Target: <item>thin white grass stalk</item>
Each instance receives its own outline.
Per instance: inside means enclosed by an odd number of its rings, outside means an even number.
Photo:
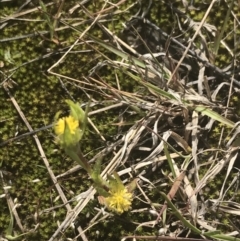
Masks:
[[[179,60],[177,65],[173,72],[168,81],[168,85],[169,84],[173,77],[176,73],[178,69],[182,63],[188,52],[191,47],[193,42],[199,33],[200,30],[204,24],[210,12],[210,11],[215,3],[216,2],[218,2],[218,0],[212,0],[212,1],[207,10],[203,18],[196,31],[194,35],[189,42],[189,44],[183,54],[182,58]]]

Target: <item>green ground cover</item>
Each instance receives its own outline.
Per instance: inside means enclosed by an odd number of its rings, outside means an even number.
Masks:
[[[124,1],[81,1],[71,1],[0,1],[0,150],[0,171],[1,176],[0,195],[0,240],[119,240],[123,237],[130,236],[124,240],[133,240],[133,234],[137,240],[157,240],[156,235],[164,233],[167,239],[170,235],[201,238],[199,231],[204,231],[206,238],[220,240],[237,240],[239,207],[238,169],[238,129],[236,125],[239,119],[238,48],[240,7],[237,1],[212,1],[208,3],[201,1],[160,1],[155,0],[145,17],[164,31],[187,46],[206,14],[207,18],[191,47],[197,49],[203,48],[202,58],[210,65],[200,73],[205,64],[193,57],[184,64],[198,66],[188,73],[182,64],[177,75],[171,75],[184,53],[184,49],[177,55],[179,47],[173,47],[169,37],[159,51],[176,57],[176,62],[168,59],[164,64],[150,54],[151,62],[134,53],[135,44],[140,42],[140,49],[155,53],[154,30],[143,29],[143,35],[139,35],[142,25],[123,33],[124,25],[135,15],[140,16],[148,7],[148,2]],[[61,111],[61,116],[68,116],[67,98],[80,103],[84,110],[90,99],[88,127],[81,141],[81,150],[92,166],[98,158],[102,158],[102,171],[110,175],[116,170],[126,186],[133,180],[138,180],[131,209],[120,215],[110,211],[99,204],[98,197],[91,188],[92,182],[86,172],[67,156],[58,144],[52,127],[47,126],[53,123],[56,112]],[[166,200],[168,204],[167,213],[156,223],[157,216]],[[178,188],[178,178],[186,167],[187,174]],[[45,129],[36,132],[36,136],[30,134],[18,139],[23,134],[41,128]],[[203,93],[195,81],[203,82]],[[222,70],[218,73],[210,67],[215,66]],[[131,32],[133,37],[132,46],[128,39]],[[163,74],[157,76],[153,69]],[[125,41],[125,46],[121,43],[121,39]]]

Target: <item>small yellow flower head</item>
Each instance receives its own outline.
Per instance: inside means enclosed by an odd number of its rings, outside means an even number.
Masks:
[[[120,214],[124,212],[125,211],[127,211],[131,208],[131,204],[133,199],[132,193],[129,193],[125,187],[121,188],[119,188],[115,190],[110,190],[109,192],[109,196],[105,198],[105,203],[108,208],[113,211]]]
[[[65,127],[65,120],[64,119],[66,118],[60,118],[55,126],[54,125],[55,133],[58,135],[62,135],[64,133]]]
[[[55,133],[58,135],[62,135],[64,132],[67,124],[71,134],[75,134],[76,130],[78,127],[78,121],[73,118],[72,116],[67,116],[69,117],[64,117],[59,119],[55,127]]]
[[[66,122],[70,130],[71,135],[72,134],[75,134],[77,129],[78,127],[79,129],[79,124],[78,120],[76,120],[71,116],[67,117],[66,118]]]
[[[58,119],[60,112],[58,112],[55,116],[56,125],[54,127],[55,132],[57,136],[58,141],[62,147],[67,148],[71,147],[76,148],[82,138],[86,128],[87,122],[88,105],[86,109],[86,112],[84,112],[78,103],[74,103],[74,102],[70,100],[66,100],[67,105],[68,104],[70,111],[70,115],[67,117],[62,118]]]
[[[64,132],[67,124],[69,128],[71,134],[75,134],[76,130],[77,129],[79,125],[78,121],[71,116],[67,116],[69,117],[64,117],[59,119],[55,127],[55,132],[57,135],[61,135],[65,133]]]
[[[68,145],[76,144],[80,139],[81,138],[79,126],[79,122],[75,118],[70,115],[71,116],[61,118],[58,120],[54,128],[56,135],[58,135],[58,139],[59,139],[61,144]]]

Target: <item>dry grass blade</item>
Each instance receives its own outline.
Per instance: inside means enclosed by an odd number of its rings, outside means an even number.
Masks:
[[[229,148],[229,149],[225,157],[218,162],[213,167],[209,168],[209,169],[204,176],[198,183],[195,189],[195,193],[199,192],[208,182],[214,179],[214,177],[224,168],[222,167],[226,166],[232,159],[234,162],[238,154],[236,149]]]
[[[221,211],[222,211],[229,214],[234,214],[238,216],[240,215],[240,207],[239,203],[228,201],[220,201],[220,202],[217,200],[210,200],[212,199],[208,200]]]
[[[131,3],[125,0],[107,1],[81,1],[77,6],[75,1],[34,2],[27,0],[24,4],[15,8],[9,8],[5,0],[0,27],[4,36],[0,41],[7,48],[0,51],[0,70],[4,98],[8,95],[11,101],[1,102],[3,116],[0,121],[1,147],[4,151],[0,159],[4,171],[16,172],[16,183],[10,184],[17,190],[16,195],[21,197],[23,212],[13,213],[21,231],[32,230],[32,220],[38,221],[34,235],[39,235],[40,239],[52,241],[65,239],[102,240],[118,239],[122,235],[122,240],[159,240],[200,241],[201,239],[181,237],[191,235],[217,240],[240,241],[237,237],[239,212],[238,187],[239,174],[236,168],[237,164],[240,128],[236,122],[239,118],[239,62],[238,34],[239,20],[237,3],[233,0],[225,1],[212,0],[208,3],[198,1],[175,1],[173,5],[168,0]],[[102,160],[97,170],[108,186],[114,172],[129,192],[137,179],[135,191],[129,194],[131,201],[123,215],[116,214],[108,205],[95,196],[96,192],[87,173],[80,175],[84,170],[63,154],[48,132],[38,132],[51,127],[54,113],[62,109],[62,120],[69,113],[62,104],[65,98],[78,102],[84,110],[87,102],[92,100],[88,117],[88,128],[81,141],[82,155],[90,169]],[[32,186],[27,188],[31,197],[25,198],[23,189],[30,167],[33,171]],[[25,146],[27,154],[30,148],[25,145],[33,137],[37,145],[32,157],[22,152],[21,147]],[[0,217],[0,227],[5,222],[8,212]],[[44,126],[47,121],[49,125],[33,131],[31,126]],[[20,55],[16,55],[16,44],[22,48]],[[39,169],[42,160],[48,171]],[[20,152],[21,157],[19,162],[12,161]],[[14,105],[17,113],[10,110],[9,103]],[[24,108],[29,112],[28,121],[23,112]],[[49,226],[51,214],[56,222]],[[74,224],[78,230],[77,234],[70,227]],[[28,167],[21,160],[29,158]],[[48,193],[36,188],[41,185]],[[110,194],[110,189],[105,188],[106,196]],[[219,30],[219,23],[223,20],[223,27]],[[228,214],[233,223],[227,222]],[[155,236],[157,229],[162,236]],[[79,219],[83,227],[77,227]],[[11,197],[3,192],[2,197]],[[217,216],[217,211],[221,211],[221,215]],[[155,221],[161,218],[161,224]],[[19,4],[12,1],[10,5]],[[13,86],[14,81],[19,85]]]
[[[182,171],[178,177],[177,177],[172,186],[168,194],[167,193],[167,197],[171,200],[173,199],[181,184],[186,174],[184,170],[183,173]],[[163,213],[165,211],[167,207],[167,203],[165,202],[161,210],[160,211],[156,220],[157,223]]]
[[[200,239],[190,238],[176,237],[160,236],[141,236],[135,235],[133,236],[127,236],[122,238],[121,241],[124,241],[130,239],[134,240],[134,239],[138,240],[138,239],[151,240],[155,240],[172,241],[204,241],[202,240],[207,241],[213,241],[209,239]]]
[[[17,204],[13,202],[13,201],[6,187],[5,181],[4,180],[3,173],[4,172],[0,171],[1,182],[3,186],[3,188],[6,198],[9,209],[9,212],[11,212],[10,216],[11,218],[10,224],[7,232],[10,233],[7,235],[12,235],[13,229],[13,215],[15,219],[18,226],[23,233],[25,231],[18,214],[16,208],[17,208]]]
[[[157,93],[170,99],[171,100],[177,100],[189,107],[192,107],[197,111],[203,113],[201,114],[206,115],[213,119],[218,121],[228,126],[233,127],[234,123],[226,118],[213,111],[208,107],[206,106],[202,106],[201,104],[205,102],[208,104],[212,105],[211,102],[210,102],[203,97],[190,95],[185,94],[184,99],[185,100],[181,100],[175,93],[169,93],[149,83],[146,83],[142,82],[138,76],[134,75],[129,72],[127,72],[129,76],[131,76],[134,80],[139,81],[140,81],[141,84],[146,86]],[[126,60],[131,59],[129,60],[133,62],[133,64],[142,68],[147,68],[147,66],[145,63],[138,60],[133,57],[130,57],[125,53],[99,40],[92,36],[90,36],[93,40],[102,45],[102,46]],[[195,105],[193,105],[188,103],[194,101],[198,101],[200,105],[193,107]],[[168,74],[167,70],[163,70],[167,77],[169,75]],[[130,65],[127,67],[131,69]]]
[[[211,3],[208,8],[200,24],[195,32],[194,36],[193,36],[189,42],[189,44],[186,49],[185,52],[184,52],[182,57],[179,61],[169,80],[169,83],[172,79],[172,78],[176,73],[182,62],[186,56],[186,55],[188,52],[190,48],[193,43],[193,42],[199,33],[199,32],[203,25],[206,20],[206,19],[209,14],[209,13],[213,6],[217,1],[218,0],[212,0]]]

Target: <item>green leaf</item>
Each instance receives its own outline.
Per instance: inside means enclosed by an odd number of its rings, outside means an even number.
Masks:
[[[185,219],[175,206],[167,196],[165,193],[161,192],[160,192],[166,201],[168,205],[173,211],[174,214],[181,220],[185,227],[189,228],[192,231],[197,234],[203,235],[209,238],[218,240],[231,241],[240,241],[240,239],[232,236],[221,234],[222,233],[218,230],[207,232],[202,233],[202,231],[200,230]]]
[[[215,112],[208,108],[209,107],[203,106],[197,106],[193,108],[198,112],[201,112],[202,114],[207,116],[215,120],[232,128],[233,128],[235,124],[231,121]]]
[[[69,105],[70,111],[70,115],[74,117],[75,119],[81,121],[79,122],[83,123],[85,119],[85,113],[80,106],[80,104],[78,103],[74,103],[73,101],[69,100],[65,100],[65,102]]]

